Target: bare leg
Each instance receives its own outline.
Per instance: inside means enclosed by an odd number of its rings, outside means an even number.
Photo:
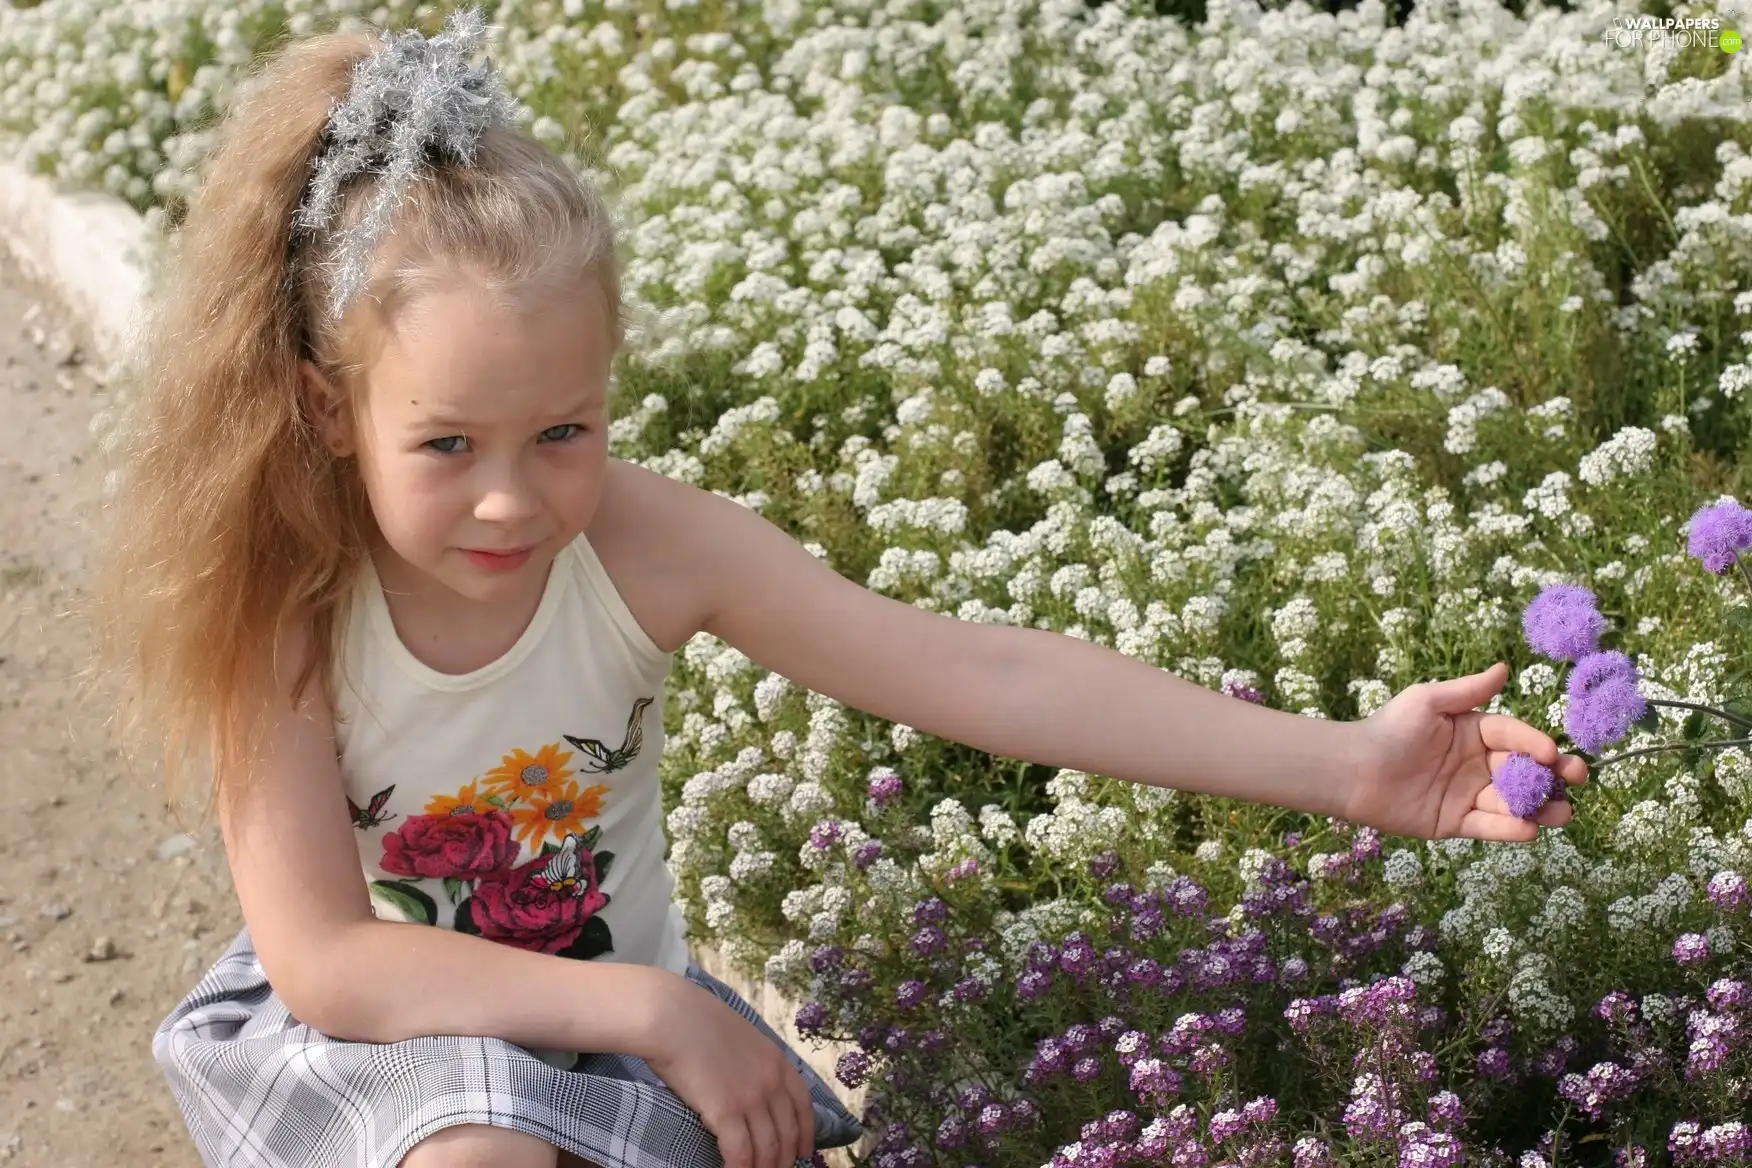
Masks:
[[[467,1124],[448,1127],[419,1142],[401,1161],[402,1168],[556,1168],[558,1151],[554,1146],[538,1138],[515,1130],[484,1125]]]
[[[592,1162],[580,1158],[562,1150],[559,1154],[557,1168],[598,1168]]]

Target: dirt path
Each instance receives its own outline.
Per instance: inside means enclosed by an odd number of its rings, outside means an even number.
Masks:
[[[0,252],[0,808],[0,1093],[0,1164],[38,1168],[200,1164],[148,1047],[154,1027],[229,940],[240,922],[220,850],[210,831],[190,840],[159,810],[147,781],[118,767],[101,728],[103,711],[81,709],[73,674],[85,661],[86,637],[62,612],[81,584],[89,506],[68,475],[93,446],[88,424],[107,396],[71,347],[67,317]]]

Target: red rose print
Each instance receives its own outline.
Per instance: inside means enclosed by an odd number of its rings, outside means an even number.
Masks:
[[[577,837],[570,837],[564,851],[543,856],[502,875],[482,880],[459,911],[459,927],[489,939],[552,955],[573,945],[589,921],[610,899],[600,890],[594,857],[589,851],[576,846]]]
[[[400,829],[383,837],[382,870],[398,875],[472,880],[503,872],[518,855],[519,847],[511,837],[512,819],[505,811],[495,810],[483,814],[464,812],[445,815],[412,815]]]

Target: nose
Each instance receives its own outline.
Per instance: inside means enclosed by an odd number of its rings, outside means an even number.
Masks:
[[[482,523],[504,526],[512,526],[526,522],[539,513],[538,499],[526,473],[516,460],[508,462],[481,463],[480,479],[473,516]]]

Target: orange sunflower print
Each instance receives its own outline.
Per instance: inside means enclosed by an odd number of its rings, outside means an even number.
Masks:
[[[501,764],[488,772],[485,777],[490,793],[525,799],[550,789],[550,785],[570,777],[575,772],[564,767],[574,752],[560,749],[558,742],[542,746],[533,756],[519,747],[503,756]]]
[[[492,805],[478,793],[478,780],[461,788],[455,796],[435,795],[423,810],[426,815],[441,816],[457,814],[479,814],[492,809]]]
[[[605,785],[594,785],[580,791],[575,781],[568,778],[553,782],[544,789],[531,792],[528,803],[512,810],[515,837],[538,851],[551,833],[556,840],[563,840],[570,834],[583,834],[586,820],[597,818],[601,814],[602,796],[610,789]]]

